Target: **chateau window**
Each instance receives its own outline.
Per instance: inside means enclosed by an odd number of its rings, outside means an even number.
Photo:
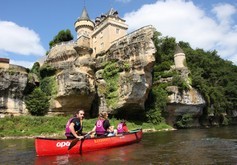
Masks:
[[[120,30],[119,28],[116,28],[116,34],[119,34]]]

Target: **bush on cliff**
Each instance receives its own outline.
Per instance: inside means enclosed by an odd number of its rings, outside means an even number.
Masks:
[[[29,95],[26,97],[25,104],[26,102],[26,107],[31,115],[38,116],[42,116],[46,114],[47,114],[49,107],[49,99],[43,91],[42,92],[40,88],[35,88],[33,92]]]

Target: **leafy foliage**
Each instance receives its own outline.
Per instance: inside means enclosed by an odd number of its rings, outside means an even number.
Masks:
[[[153,80],[155,84],[162,78],[172,78],[172,81],[165,84],[159,84],[159,88],[161,85],[164,91],[166,86],[170,85],[174,85],[178,86],[180,90],[187,90],[189,87],[188,83],[192,84],[192,88],[193,87],[200,91],[204,98],[207,104],[204,108],[203,114],[208,115],[208,113],[213,113],[216,117],[223,113],[226,113],[230,115],[233,114],[233,110],[237,110],[237,66],[228,61],[222,59],[218,56],[216,51],[207,51],[207,52],[202,49],[192,49],[189,43],[183,42],[179,42],[179,45],[183,50],[186,56],[186,62],[185,66],[187,66],[191,72],[188,78],[188,80],[184,80],[179,73],[172,72],[172,66],[174,63],[174,52],[176,44],[175,38],[169,37],[162,37],[160,32],[156,32],[153,37],[153,41],[154,41],[157,52],[155,53],[155,57],[156,61],[153,72]],[[165,106],[157,107],[155,102],[160,102],[160,98],[154,99],[149,98],[148,102],[153,106],[147,106],[147,115],[149,116],[149,120],[153,122],[158,122],[161,115],[163,117],[162,111],[165,111]],[[188,116],[183,116],[178,124],[182,125],[188,120]],[[153,86],[152,95],[159,95],[155,92],[159,92],[161,91],[156,91]]]
[[[40,79],[40,75],[39,72],[40,66],[39,62],[35,62],[33,66],[29,72],[28,75],[28,81],[26,86],[24,90],[24,95],[27,95],[31,93],[35,88],[36,87],[37,87],[39,79]]]
[[[40,67],[40,66],[39,62],[35,62],[31,70],[30,69],[30,73],[33,73],[37,75],[39,79],[40,77],[39,73]]]
[[[39,116],[43,116],[43,115],[47,114],[49,106],[49,100],[45,93],[39,88],[35,88],[33,92],[29,95],[27,96],[25,101],[26,105],[26,107],[31,115]]]
[[[186,128],[191,127],[191,123],[193,120],[192,115],[190,114],[185,114],[183,115],[178,117],[176,123],[174,124],[178,127],[176,128]]]
[[[63,42],[73,40],[73,35],[72,35],[70,30],[68,29],[66,30],[62,30],[56,35],[52,41],[50,41],[49,45],[51,49],[54,45],[55,45],[61,42]]]
[[[51,76],[49,77],[45,77],[45,78],[41,80],[40,87],[43,92],[48,96],[52,96],[56,95],[57,91],[57,85],[56,81],[55,76]]]
[[[39,73],[40,71],[40,76],[43,80],[43,78],[55,75],[56,71],[56,69],[48,65],[44,65],[40,68]]]
[[[150,92],[149,101],[147,106],[148,112],[147,110],[146,114],[148,121],[154,124],[159,124],[163,122],[164,122],[165,112],[166,106],[168,99],[167,101],[168,96],[167,91],[164,90],[162,86],[163,85],[161,85],[157,87],[153,87],[151,94]]]
[[[189,87],[186,81],[179,75],[174,75],[172,79],[172,80],[171,84],[177,86],[178,86],[181,91],[186,90],[190,89],[189,88]]]
[[[222,113],[232,114],[232,110],[235,110],[237,107],[237,78],[236,80],[237,74],[237,66],[228,61],[222,59],[218,56],[216,51],[209,51],[205,52],[204,50],[200,49],[193,50],[187,43],[181,42],[180,44],[185,52],[188,64],[191,71],[192,86],[199,90],[205,98],[208,107],[212,109],[215,115],[218,115]]]
[[[111,107],[115,108],[117,103],[118,97],[118,73],[121,69],[119,68],[117,63],[113,62],[110,62],[105,66],[104,71],[102,75],[105,81],[106,81],[106,85],[105,94],[107,104]]]

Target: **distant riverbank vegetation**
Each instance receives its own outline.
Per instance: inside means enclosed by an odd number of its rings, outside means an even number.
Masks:
[[[179,41],[178,43],[186,56],[186,62],[183,66],[187,66],[190,71],[189,76],[189,84],[200,92],[205,99],[206,105],[204,106],[202,116],[199,118],[200,124],[211,119],[220,118],[218,125],[228,125],[230,122],[230,118],[236,116],[237,102],[237,66],[231,62],[220,58],[217,51],[204,51],[202,48],[192,49],[188,42]],[[173,64],[174,66],[174,55],[175,47],[177,44],[176,39],[172,37],[162,37],[161,33],[156,32],[153,38],[154,43],[157,50],[155,54],[156,61],[153,72],[153,86],[147,106],[147,113],[149,121],[158,123],[164,121],[162,120],[168,116],[166,109],[168,92],[166,86],[177,86],[180,91],[188,90],[187,82],[183,81],[182,75],[177,72],[171,72],[170,69]],[[184,128],[189,126],[185,124],[180,124],[182,121],[188,114],[184,114],[184,116],[179,116],[174,124]],[[172,81],[167,83],[156,83],[162,78],[166,78],[169,77],[173,77]],[[193,117],[190,115],[189,119]]]
[[[0,138],[9,137],[19,138],[20,137],[32,137],[39,136],[54,137],[65,138],[64,134],[65,128],[66,123],[71,116],[16,116],[12,117],[8,117],[2,118],[0,120]],[[158,124],[160,125],[156,125],[149,123],[145,123],[138,121],[126,121],[127,125],[130,131],[131,130],[141,128],[147,131],[169,130],[173,128],[164,123]],[[87,132],[92,130],[97,119],[98,118],[93,118],[95,119],[85,119],[83,122],[84,131],[82,132]],[[121,121],[114,118],[112,118],[111,120],[110,118],[111,125],[117,126],[117,124]]]

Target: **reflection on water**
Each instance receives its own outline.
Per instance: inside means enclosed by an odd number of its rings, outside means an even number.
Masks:
[[[9,139],[5,140],[0,140],[0,164],[7,165],[22,164],[26,164],[26,162],[33,162],[35,158],[34,145],[34,140],[32,139]]]
[[[140,144],[136,144],[132,145],[121,147],[110,149],[85,153],[81,155],[80,154],[70,155],[52,156],[36,157],[35,161],[35,165],[40,165],[45,164],[43,165],[49,164],[49,162],[52,164],[62,164],[60,165],[67,164],[103,164],[107,162],[108,163],[124,163],[122,164],[128,163],[132,160],[135,155],[134,156],[134,151],[139,148],[140,148]]]
[[[141,142],[127,146],[86,153],[83,154],[54,156],[36,157],[34,149],[34,142],[32,139],[8,140],[0,140],[0,164],[31,164],[42,165],[61,164],[59,165],[74,164],[134,164],[138,165],[143,164],[192,164],[198,165],[205,164],[224,164],[233,165],[237,164],[237,126],[231,127],[216,128],[204,129],[191,129],[166,132],[161,132],[145,134]]]

